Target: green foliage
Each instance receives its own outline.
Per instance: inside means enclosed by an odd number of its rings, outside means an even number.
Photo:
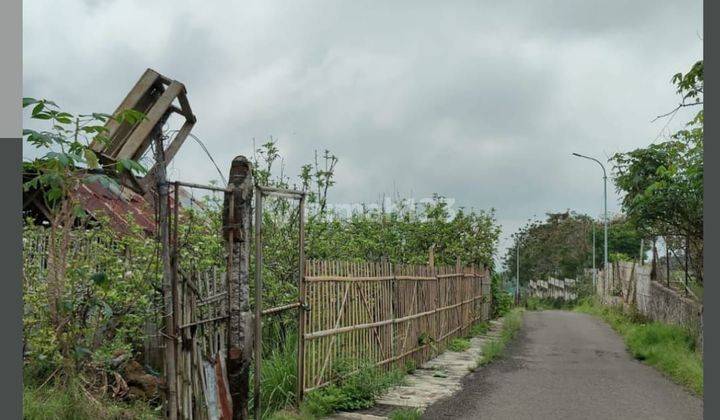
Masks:
[[[470,340],[466,338],[455,338],[448,344],[447,349],[454,352],[462,352],[468,350],[470,347]]]
[[[545,279],[551,276],[556,277],[573,277],[589,266],[592,249],[591,235],[593,222],[590,217],[572,212],[548,214],[545,221],[530,221],[514,235],[515,244],[508,249],[504,258],[504,263],[511,276],[515,276],[518,242],[520,249],[520,280],[521,286],[526,284],[531,280]]]
[[[522,308],[515,308],[507,313],[503,319],[503,325],[500,334],[495,338],[489,340],[483,344],[481,351],[481,355],[477,362],[478,366],[483,366],[488,364],[501,356],[507,345],[517,334],[522,326],[523,318],[523,312]]]
[[[402,383],[404,372],[394,370],[389,372],[384,372],[379,368],[369,363],[363,363],[356,373],[346,376],[336,383],[309,393],[302,404],[301,411],[319,417],[324,416],[338,410],[356,410],[370,407],[374,405],[377,398],[382,392],[391,387]],[[344,370],[341,365],[337,369],[338,374],[342,375]]]
[[[106,185],[116,182],[106,172],[116,173],[127,171],[143,175],[147,171],[141,164],[129,159],[120,160],[114,167],[102,166],[96,152],[90,147],[93,141],[102,144],[107,143],[105,123],[110,119],[114,119],[122,123],[137,124],[144,116],[133,110],[125,111],[115,116],[99,113],[74,115],[61,110],[56,103],[45,99],[23,98],[23,108],[31,108],[30,119],[46,121],[51,128],[47,130],[23,129],[23,137],[27,143],[46,154],[23,164],[23,172],[29,179],[24,182],[24,190],[37,189],[42,190],[45,203],[50,210],[58,210],[64,200],[68,199],[68,195],[82,183],[89,182],[100,182]],[[75,210],[79,211],[78,203],[74,203]],[[87,171],[96,171],[91,174]]]
[[[481,322],[474,324],[470,329],[470,330],[468,334],[469,337],[474,337],[486,334],[489,330],[490,326],[488,322]]]
[[[491,292],[493,304],[493,317],[499,317],[504,315],[512,308],[513,302],[513,296],[502,289],[502,278],[498,273],[494,273],[491,278]]]
[[[612,328],[622,335],[629,350],[634,357],[656,368],[667,375],[675,381],[685,386],[699,395],[703,395],[703,358],[695,349],[695,338],[692,333],[683,328],[658,322],[647,322],[634,311],[626,312],[619,307],[611,307],[602,305],[594,299],[589,298],[584,300],[574,309],[579,312],[587,313],[600,317],[610,324]]]
[[[132,403],[120,403],[104,399],[91,398],[75,380],[62,387],[54,387],[38,388],[26,386],[23,391],[23,418],[27,420],[93,420],[101,418],[111,420],[132,419],[145,420],[161,418],[161,413],[142,402]]]
[[[704,84],[703,61],[696,62],[687,74],[677,73],[672,79],[683,102],[669,115],[686,106],[700,106],[701,108],[692,120],[686,124],[686,128],[675,133],[667,140],[628,152],[615,154],[612,158],[614,165],[614,179],[618,192],[623,194],[622,206],[630,221],[647,234],[668,236],[677,235],[688,238],[690,243],[689,253],[696,277],[702,281],[703,229],[704,131],[703,94]]]
[[[394,410],[388,414],[388,420],[418,420],[421,418],[422,414],[420,410],[416,408],[400,408]]]
[[[285,346],[272,346],[268,354],[264,355],[262,363],[261,390],[260,394],[263,413],[262,417],[266,418],[275,412],[296,403],[297,369],[297,353],[296,349],[297,335],[292,334],[287,340]],[[249,396],[250,410],[253,410],[252,388]],[[250,383],[255,372],[251,371]]]
[[[135,349],[140,348],[144,324],[155,316],[155,304],[159,298],[157,291],[159,278],[154,268],[157,263],[154,241],[146,237],[136,225],[131,225],[131,231],[120,237],[100,222],[92,229],[73,231],[72,239],[78,246],[77,251],[68,255],[63,289],[56,294],[48,293],[49,283],[44,281],[48,268],[41,265],[42,259],[34,247],[48,239],[48,229],[34,224],[29,219],[25,225],[23,234],[24,252],[24,314],[23,321],[26,370],[34,371],[39,381],[63,363],[70,363],[79,368],[89,365],[110,370],[110,360],[120,353],[133,354]],[[49,299],[59,299],[58,313],[51,312]],[[55,327],[54,315],[60,318],[63,327],[59,335]]]

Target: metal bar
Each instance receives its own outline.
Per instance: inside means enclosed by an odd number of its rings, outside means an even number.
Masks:
[[[255,242],[256,248],[255,271],[255,311],[254,333],[255,355],[254,386],[254,415],[257,420],[261,420],[260,389],[260,385],[262,357],[262,316],[261,312],[262,304],[262,256],[262,193],[258,186],[255,197]]]

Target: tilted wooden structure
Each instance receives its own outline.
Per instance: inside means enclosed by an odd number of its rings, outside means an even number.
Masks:
[[[164,151],[165,165],[171,161],[190,133],[197,120],[191,109],[185,86],[181,83],[166,77],[151,69],[147,69],[117,108],[113,116],[117,116],[121,112],[130,109],[138,111],[146,115],[143,120],[135,124],[120,121],[113,117],[105,123],[107,142],[94,140],[90,147],[99,155],[103,164],[115,163],[124,159],[139,160],[152,144],[154,130],[160,129],[170,115],[175,113],[184,117],[184,123]],[[123,184],[137,192],[144,193],[153,182],[153,176],[157,167],[157,162],[149,171],[147,176],[140,179],[125,171],[120,176]]]

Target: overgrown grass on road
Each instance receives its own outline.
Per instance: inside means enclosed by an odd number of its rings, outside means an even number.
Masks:
[[[503,325],[499,336],[486,342],[481,349],[481,356],[478,361],[478,366],[483,366],[500,357],[507,345],[516,335],[522,325],[523,308],[516,308],[507,312],[503,320]]]
[[[702,397],[703,393],[703,358],[695,349],[695,337],[688,331],[682,327],[656,322],[648,322],[635,313],[627,313],[618,307],[605,306],[593,299],[585,299],[575,307],[575,311],[591,314],[601,318],[623,337],[629,351],[635,358],[656,368],[678,383],[686,387]]]

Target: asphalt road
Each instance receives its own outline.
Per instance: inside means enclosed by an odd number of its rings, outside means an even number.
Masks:
[[[518,336],[506,350],[505,357],[465,377],[461,391],[428,407],[423,415],[423,419],[612,419],[702,419],[703,401],[669,380],[653,368],[633,359],[627,352],[621,338],[604,322],[589,315],[565,311],[525,312],[524,325]]]

